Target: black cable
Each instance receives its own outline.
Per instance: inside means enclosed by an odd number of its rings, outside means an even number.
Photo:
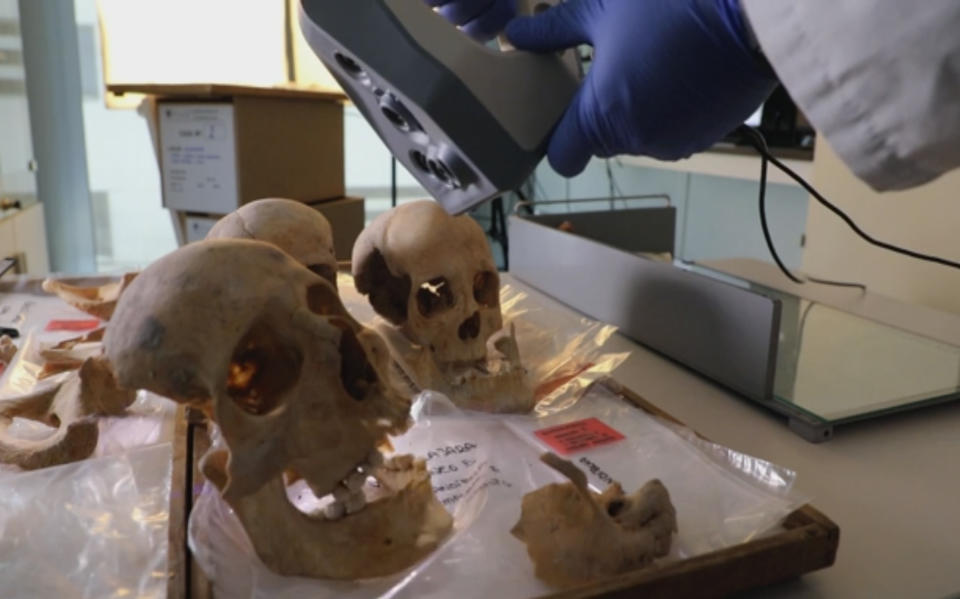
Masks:
[[[762,134],[751,127],[745,125],[738,128],[738,132],[757,150],[761,157],[761,173],[759,197],[759,204],[761,224],[769,251],[782,272],[790,279],[796,283],[801,284],[808,282],[830,286],[857,288],[865,292],[868,288],[862,283],[839,281],[818,278],[807,275],[804,280],[799,279],[788,270],[780,258],[774,245],[770,232],[766,212],[766,194],[768,166],[768,161],[775,161]]]
[[[763,233],[769,252],[780,269],[787,278],[798,284],[804,284],[803,280],[795,276],[786,266],[782,261],[775,247],[769,227],[766,211],[766,194],[768,171],[768,162],[767,155],[761,151],[761,171],[759,191],[759,209],[761,225]],[[751,131],[758,136],[760,135],[757,131]]]
[[[391,204],[393,208],[396,208],[398,203],[398,194],[397,171],[397,161],[395,157],[391,157]]]
[[[534,211],[533,202],[530,201],[525,193],[519,188],[513,191],[519,198],[523,205],[522,205],[521,209],[529,216],[534,216]]]
[[[861,229],[852,218],[828,200],[799,175],[771,154],[761,134],[749,126],[740,126],[737,131],[743,134],[755,149],[763,156],[800,185],[815,198],[818,202],[836,215],[848,225],[856,234],[869,243],[880,248],[916,259],[930,262],[953,268],[960,269],[960,263],[943,258],[900,247],[875,238]]]

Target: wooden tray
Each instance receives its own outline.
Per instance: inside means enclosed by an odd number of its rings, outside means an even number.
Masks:
[[[753,541],[678,562],[653,565],[638,571],[576,589],[546,595],[537,599],[579,599],[596,597],[691,598],[725,597],[742,591],[792,579],[807,573],[834,565],[839,541],[839,527],[822,513],[808,505],[790,514],[782,524],[783,530]],[[186,545],[186,532],[190,509],[204,481],[198,469],[199,458],[210,448],[205,422],[201,413],[182,409],[178,412],[177,433],[173,455],[174,465],[170,512],[169,584],[168,595],[171,599],[208,598],[213,596],[211,585],[190,555]],[[608,379],[600,382],[630,403],[652,414],[681,425],[680,421],[614,381]]]

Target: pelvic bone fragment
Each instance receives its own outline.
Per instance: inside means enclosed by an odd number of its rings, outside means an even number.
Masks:
[[[17,347],[9,336],[4,335],[0,337],[0,372],[2,372],[3,368],[13,361],[13,359],[17,352]]]
[[[120,280],[98,287],[81,287],[70,285],[54,279],[47,279],[42,286],[44,291],[58,296],[70,305],[102,320],[107,321],[111,318],[119,298],[123,292],[136,277],[138,273],[129,273],[122,276]]]
[[[27,471],[81,460],[90,456],[96,448],[98,437],[97,416],[122,415],[135,399],[135,392],[119,388],[108,362],[102,356],[88,359],[59,386],[43,392],[0,402],[0,462],[17,465]],[[15,417],[38,421],[56,429],[51,436],[40,441],[28,441],[11,437],[7,430]]]

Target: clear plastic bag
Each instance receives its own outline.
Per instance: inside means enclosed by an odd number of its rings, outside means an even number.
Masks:
[[[791,511],[807,502],[793,490],[794,472],[698,439],[683,428],[668,424],[630,405],[602,385],[595,385],[577,402],[563,410],[540,415],[493,416],[461,411],[439,394],[425,393],[417,400],[413,412],[416,423],[408,433],[392,441],[398,453],[408,453],[427,458],[436,495],[454,517],[454,532],[436,552],[410,570],[388,578],[356,582],[338,582],[276,576],[260,561],[238,520],[213,486],[206,484],[190,518],[190,545],[201,566],[214,583],[218,597],[343,597],[354,599],[378,597],[429,598],[475,596],[479,580],[487,596],[519,599],[547,594],[550,590],[536,579],[524,545],[508,533],[519,517],[522,496],[546,484],[565,480],[538,459],[549,448],[536,437],[535,431],[595,417],[614,429],[625,438],[567,456],[587,472],[592,485],[601,491],[611,479],[620,481],[629,493],[656,476],[666,484],[678,512],[679,531],[667,560],[677,560],[745,542],[776,527]]]
[[[616,332],[616,327],[578,316],[569,311],[545,306],[514,286],[503,284],[500,291],[501,307],[505,326],[514,326],[522,364],[527,370],[527,379],[534,392],[537,413],[548,413],[563,409],[574,402],[591,383],[607,376],[626,360],[628,354],[603,352],[603,347]],[[338,280],[340,297],[348,311],[364,325],[376,329],[385,322],[373,311],[366,298],[356,290],[352,277],[342,274]]]
[[[168,577],[167,556],[172,447],[166,443],[126,453],[28,473],[0,473],[0,593],[4,598],[53,597],[60,599],[96,599],[130,597],[144,599],[165,597]]]

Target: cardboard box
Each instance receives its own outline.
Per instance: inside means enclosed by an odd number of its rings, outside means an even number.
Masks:
[[[336,256],[338,260],[347,261],[351,259],[353,245],[365,225],[365,202],[364,198],[348,197],[337,198],[337,199],[318,202],[309,205],[324,215],[331,224],[333,231]],[[186,243],[203,240],[209,231],[222,216],[207,214],[186,214],[184,218],[184,226],[186,233]]]
[[[335,249],[337,259],[341,261],[349,261],[352,256],[352,250],[357,238],[365,227],[365,202],[364,198],[346,197],[339,199],[312,204],[312,206],[324,215],[332,225]]]
[[[146,93],[156,105],[151,128],[154,134],[161,174],[164,206],[175,211],[205,214],[227,214],[242,205],[261,198],[280,197],[309,202],[345,196],[343,95],[292,88],[264,88],[222,85],[124,85],[108,87],[112,93]]]

